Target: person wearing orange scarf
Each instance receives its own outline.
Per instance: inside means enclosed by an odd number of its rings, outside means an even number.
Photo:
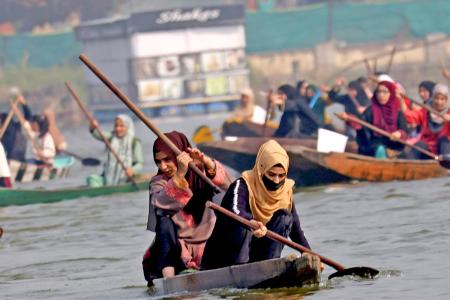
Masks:
[[[260,146],[254,168],[242,173],[242,176],[232,183],[228,189],[222,201],[221,206],[249,220],[260,228],[250,231],[238,223],[225,216],[217,214],[217,220],[212,234],[206,244],[202,264],[202,269],[211,269],[280,257],[283,245],[264,236],[268,229],[286,237],[290,237],[294,241],[310,249],[309,244],[303,233],[293,200],[293,193],[294,181],[287,178],[289,163],[289,158],[285,150],[274,140],[270,140]]]

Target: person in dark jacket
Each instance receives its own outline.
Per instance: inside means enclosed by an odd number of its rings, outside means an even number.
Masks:
[[[289,166],[289,158],[285,150],[274,140],[269,140],[261,146],[258,152],[254,168],[242,173],[242,176],[232,183],[228,189],[222,201],[221,206],[252,222],[259,229],[251,231],[228,217],[218,213],[214,229],[206,244],[202,262],[202,269],[212,269],[275,258],[279,258],[284,245],[265,236],[268,229],[286,237],[290,237],[293,241],[311,249],[300,224],[300,220],[293,201],[293,193],[294,181],[287,178],[287,174]]]
[[[5,150],[8,159],[22,161],[22,162],[26,160],[25,156],[27,147],[27,140],[22,130],[20,122],[13,119],[12,118],[1,140]],[[32,115],[30,110],[25,99],[21,94],[17,96],[18,103],[21,103],[24,117],[27,121],[31,121]],[[0,115],[0,126],[6,121],[7,115],[5,112]]]
[[[276,105],[284,106],[283,114],[281,118],[279,127],[276,131],[273,136],[277,137],[296,138],[307,137],[317,133],[318,128],[323,125],[320,118],[314,113],[308,105],[307,98],[299,96],[295,88],[290,85],[286,84],[279,87],[276,93],[270,94],[270,101]]]

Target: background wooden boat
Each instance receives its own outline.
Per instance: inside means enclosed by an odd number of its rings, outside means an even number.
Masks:
[[[24,183],[34,181],[45,181],[56,178],[62,178],[68,175],[70,167],[72,166],[75,161],[73,157],[65,155],[57,155],[55,158],[54,163],[52,167],[44,166],[40,166],[35,164],[31,164],[14,160],[9,160],[9,165],[11,173],[11,178],[13,183]]]
[[[35,189],[31,190],[23,189],[0,189],[0,207],[14,205],[24,205],[42,203],[47,203],[73,199],[84,197],[93,197],[102,196],[119,193],[126,193],[139,191],[148,189],[149,182],[151,175],[147,174],[141,176],[136,180],[137,184],[137,188],[130,183],[120,185],[112,186],[95,187],[95,188],[85,186],[73,188],[66,188],[50,190],[42,189]]]
[[[416,180],[423,179],[446,176],[449,174],[447,169],[441,167],[437,161],[433,160],[417,160],[395,159],[376,159],[372,157],[365,156],[352,153],[321,153],[314,150],[303,147],[295,147],[287,146],[288,152],[296,154],[313,163],[318,164],[328,169],[347,177],[354,179],[370,181]]]
[[[264,125],[258,124],[251,122],[241,122],[230,120],[223,122],[222,129],[222,137],[228,136],[245,137],[262,137],[264,131],[264,136],[271,137],[277,129],[278,125],[272,122],[268,122],[265,131],[264,129]]]
[[[267,260],[258,262],[199,272],[181,275],[166,279],[157,279],[153,281],[154,285],[154,292],[155,296],[160,296],[178,293],[194,292],[217,288],[262,288],[291,287],[295,286],[300,287],[307,284],[318,284],[320,280],[320,265],[312,260],[310,256],[297,257],[294,255],[289,257]]]
[[[255,161],[257,152],[261,144],[268,140],[268,138],[250,138],[240,138],[235,141],[216,141],[199,144],[198,148],[205,153],[216,159],[233,169],[239,172],[253,168]],[[347,181],[349,178],[312,161],[304,158],[299,151],[288,151],[290,159],[290,166],[288,176],[296,181],[296,187],[317,185]],[[313,139],[282,139],[276,139],[285,149],[294,149],[297,147],[306,147],[315,149],[317,142]],[[347,147],[347,151],[356,152],[357,147],[354,142],[350,142]]]

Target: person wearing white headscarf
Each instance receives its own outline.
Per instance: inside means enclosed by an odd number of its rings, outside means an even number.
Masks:
[[[112,148],[126,167],[126,173],[113,154],[106,148],[106,156],[102,175],[90,175],[87,179],[88,185],[92,187],[106,185],[115,185],[127,182],[129,176],[134,176],[140,173],[143,167],[143,158],[141,141],[135,137],[135,133],[133,121],[128,115],[121,114],[116,117],[114,125],[114,130],[110,133],[102,133],[109,141],[112,147]],[[98,124],[91,124],[90,131],[94,138],[102,141],[100,134],[95,128],[96,128]]]
[[[266,115],[267,114],[266,110],[255,103],[255,97],[253,92],[251,88],[246,88],[241,91],[241,95],[240,106],[235,109],[233,116],[234,119],[241,121],[246,121],[254,123],[263,125],[265,123]]]

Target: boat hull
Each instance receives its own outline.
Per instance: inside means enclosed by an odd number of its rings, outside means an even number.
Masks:
[[[271,137],[276,132],[277,126],[271,122],[265,126],[263,125],[249,122],[225,121],[222,127],[222,136],[247,137]]]
[[[287,257],[222,268],[181,275],[170,278],[154,280],[154,295],[159,296],[182,293],[196,292],[220,288],[255,288],[300,287],[309,284],[318,284],[320,281],[320,264],[318,260],[313,260],[311,256],[307,256],[297,257],[295,254]]]
[[[336,172],[351,179],[368,181],[381,182],[399,180],[397,181],[418,180],[439,177],[448,176],[448,170],[439,165],[438,161],[432,160],[417,160],[395,159],[378,159],[371,157],[350,153],[321,153],[311,149],[305,148],[295,148],[287,146],[287,150],[301,156],[312,163],[316,163],[328,169]]]
[[[198,148],[208,155],[218,160],[224,164],[237,171],[242,172],[253,168],[256,159],[256,155],[260,145],[269,139],[267,138],[240,138],[235,141],[218,141],[199,144]],[[344,182],[349,180],[349,178],[304,158],[299,152],[287,151],[290,159],[290,164],[288,177],[296,181],[296,187],[319,185],[333,183]],[[310,139],[275,139],[286,149],[294,149],[297,147],[307,147],[316,148],[316,140]],[[347,151],[356,151],[356,145],[350,142]]]
[[[92,187],[87,187],[67,188],[51,190],[39,189],[30,190],[22,189],[0,189],[0,207],[15,205],[25,205],[41,203],[48,203],[74,199],[82,197],[93,197],[109,195],[119,193],[129,193],[148,189],[149,182],[149,178],[137,180],[137,187],[136,187],[130,183],[114,186]]]
[[[63,178],[67,176],[69,172],[70,168],[74,162],[74,158],[70,156],[62,155],[57,155],[54,160],[54,163],[52,167],[50,167],[43,165],[38,165],[19,161],[15,160],[9,160],[8,162],[11,173],[11,179],[13,183],[27,183],[33,181],[45,181],[50,180],[56,178]]]

